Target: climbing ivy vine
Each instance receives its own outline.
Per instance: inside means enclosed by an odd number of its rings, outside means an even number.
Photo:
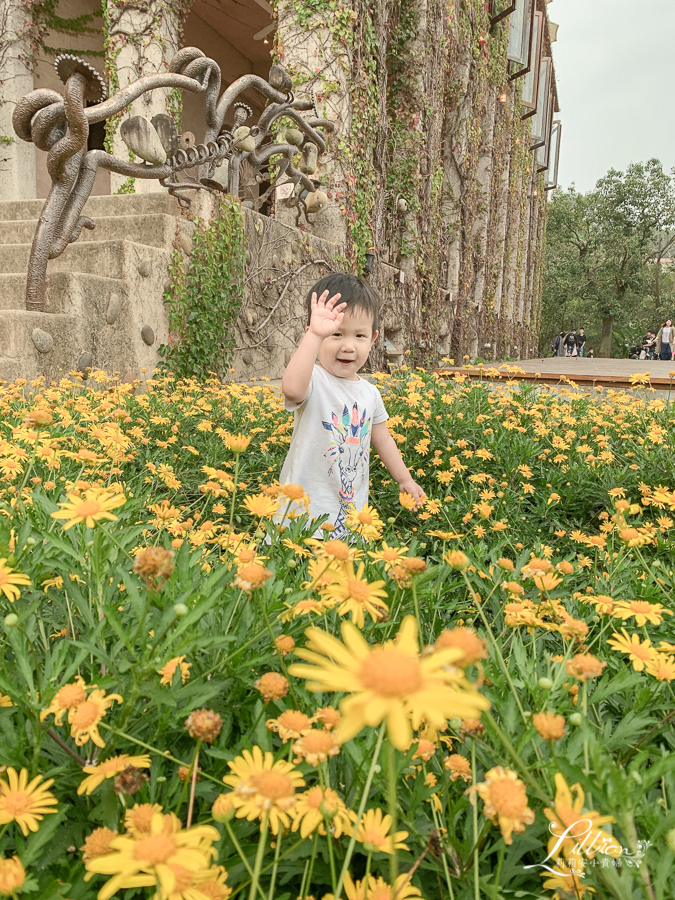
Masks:
[[[234,327],[241,310],[244,294],[245,242],[243,217],[239,200],[229,195],[219,200],[209,224],[199,223],[194,235],[192,252],[187,263],[179,247],[175,247],[170,264],[170,285],[163,297],[169,314],[169,341],[158,349],[165,367],[181,378],[194,377],[204,379],[214,374],[221,377],[231,362],[234,349]]]

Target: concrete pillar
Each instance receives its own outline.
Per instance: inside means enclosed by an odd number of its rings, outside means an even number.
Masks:
[[[120,5],[118,0],[107,0],[108,31],[107,70],[115,70],[118,83],[109,85],[110,94],[115,92],[142,76],[165,72],[171,59],[178,50],[182,19],[180,4],[157,4],[150,2],[139,9],[135,4]],[[158,89],[143,95],[131,104],[118,122],[113,141],[113,154],[120,158],[129,159],[129,151],[119,135],[119,129],[125,118],[138,115],[151,119],[154,115],[167,112],[168,89]],[[134,193],[160,192],[165,190],[156,179],[135,179]],[[123,176],[111,172],[111,192],[115,194],[126,180]]]
[[[26,94],[33,90],[33,74],[27,61],[31,59],[30,36],[30,14],[25,4],[18,0],[0,0],[0,200],[15,200],[32,199],[36,197],[36,155],[35,146],[16,137],[12,125],[12,116],[17,102]],[[12,139],[8,145],[3,138]]]
[[[290,0],[279,0],[277,11],[278,20],[277,39],[280,62],[293,76],[295,97],[309,98],[313,87],[319,98],[320,113],[336,123],[333,134],[327,136],[327,150],[320,158],[318,168],[312,179],[321,181],[321,187],[329,196],[329,205],[313,217],[309,231],[344,248],[347,237],[347,224],[344,212],[344,198],[353,188],[349,181],[349,173],[344,154],[339,149],[341,142],[349,139],[351,128],[351,105],[349,88],[350,54],[345,44],[334,40],[329,30],[322,23],[323,13],[309,17],[305,25],[299,25],[295,4]],[[295,226],[297,211],[278,200],[275,209],[275,218],[282,223]]]

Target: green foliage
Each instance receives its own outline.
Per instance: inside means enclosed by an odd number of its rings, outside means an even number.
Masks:
[[[665,174],[659,161],[653,159],[645,163],[630,164],[624,173],[612,170],[598,182],[594,190],[581,195],[572,187],[566,192],[557,189],[549,202],[546,251],[546,271],[544,287],[542,346],[549,346],[556,332],[565,328],[584,326],[594,343],[602,337],[603,355],[610,355],[612,331],[615,325],[622,329],[630,325],[640,332],[654,325],[654,320],[662,317],[657,297],[652,294],[654,273],[652,257],[663,254],[673,242],[666,236],[675,226],[675,177]]]
[[[169,344],[160,346],[159,353],[166,367],[180,377],[207,377],[212,374],[220,376],[225,372],[232,358],[234,343],[234,328],[243,301],[245,260],[243,218],[239,201],[229,195],[218,201],[218,206],[208,226],[201,225],[195,230],[193,250],[187,268],[180,251],[175,249],[170,263],[171,285],[164,296],[169,312]]]
[[[130,177],[123,182],[114,193],[115,195],[128,194],[135,194],[135,177]]]
[[[257,745],[284,768],[293,760],[305,783],[284,807],[293,822],[298,792],[328,786],[348,808],[393,809],[406,843],[397,856],[398,870],[426,900],[551,896],[540,877],[551,833],[546,812],[559,804],[574,823],[591,810],[603,817],[601,827],[625,848],[618,867],[602,853],[585,861],[585,884],[604,900],[670,900],[674,896],[675,752],[672,681],[657,679],[607,642],[621,628],[672,660],[673,528],[675,431],[669,404],[620,393],[593,397],[495,384],[472,384],[407,369],[395,377],[378,376],[394,435],[429,498],[423,512],[404,509],[385,469],[373,453],[371,501],[382,514],[382,542],[353,535],[349,548],[358,559],[358,576],[384,587],[387,615],[367,617],[357,645],[363,653],[395,637],[405,616],[417,616],[428,666],[445,629],[463,624],[486,642],[466,676],[492,704],[477,735],[452,715],[441,732],[426,730],[431,751],[417,756],[419,733],[407,751],[379,750],[379,728],[368,724],[317,767],[300,759],[298,748],[265,725],[288,709],[311,715],[345,696],[313,693],[299,675],[290,676],[288,694],[263,702],[256,682],[265,674],[285,675],[306,648],[308,624],[338,636],[347,614],[333,603],[315,615],[292,614],[298,601],[320,598],[316,578],[327,571],[327,558],[303,541],[314,530],[302,514],[281,535],[267,517],[252,517],[235,485],[273,494],[293,423],[277,392],[264,387],[159,377],[131,386],[94,372],[87,384],[6,385],[0,394],[3,477],[0,486],[0,760],[48,779],[59,806],[24,837],[14,820],[0,827],[0,860],[18,854],[29,876],[23,891],[48,900],[93,900],[107,876],[87,880],[81,847],[98,826],[125,832],[125,815],[136,804],[158,804],[181,821],[206,826],[234,759]],[[327,808],[306,838],[286,827],[264,854],[260,882],[265,898],[334,897],[350,834],[337,833]],[[101,747],[75,743],[67,711],[60,723],[42,714],[60,688],[77,678],[122,697],[101,716]],[[261,829],[254,813],[219,824],[214,863],[225,866],[235,900],[248,896]],[[532,815],[506,844],[484,797],[472,805],[466,791],[500,765],[518,777]],[[149,755],[133,796],[108,777],[88,794],[77,794],[86,776],[82,765],[107,763],[120,754]],[[119,500],[110,519],[65,522],[52,514],[96,489]],[[391,858],[358,840],[349,868],[352,877],[389,877]],[[206,706],[223,719],[213,743],[196,743],[185,729],[187,715]],[[393,548],[427,563],[409,584],[377,555]],[[604,664],[596,676],[580,682],[566,666],[575,654],[591,653]],[[609,599],[639,602],[652,619],[639,626],[634,614],[615,618],[600,605]],[[269,576],[255,591],[241,588],[242,567],[252,555],[261,558]],[[548,741],[535,730],[537,712],[563,717],[564,734]],[[159,584],[137,554],[148,548],[163,551],[166,579]],[[382,675],[395,690],[377,703],[387,711],[407,682],[391,670]],[[229,434],[248,433],[252,443],[240,457],[226,448]],[[492,795],[505,818],[521,804],[517,793]],[[152,900],[156,886],[141,881],[120,898]],[[621,536],[623,515],[647,541],[640,549]],[[451,769],[447,754],[458,754],[470,775],[467,783]],[[559,776],[574,786],[575,809],[559,795]],[[294,655],[281,657],[274,642],[280,635],[295,642]],[[447,554],[461,547],[472,565],[460,571]],[[193,786],[179,774],[198,758],[199,779]],[[440,689],[438,671],[423,700],[431,705]],[[535,582],[547,560],[553,577],[545,588]],[[11,600],[12,574],[25,576]],[[464,680],[454,661],[450,670],[458,685]],[[637,866],[638,841],[649,841]],[[370,669],[374,694],[383,684]],[[159,679],[171,661],[174,675]],[[396,800],[390,805],[391,770]]]

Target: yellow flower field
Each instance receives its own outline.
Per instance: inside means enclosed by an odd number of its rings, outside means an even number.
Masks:
[[[675,520],[675,421],[668,397],[620,392],[592,393],[455,379],[405,369],[395,376],[377,375],[394,437],[427,498],[418,511],[372,456],[370,505],[347,515],[350,542],[333,540],[327,523],[307,521],[308,498],[300,486],[277,483],[294,424],[269,386],[187,382],[160,376],[130,385],[94,372],[86,384],[73,376],[56,385],[16,383],[0,390],[0,897],[249,900],[470,900],[521,897],[672,900],[675,895]]]

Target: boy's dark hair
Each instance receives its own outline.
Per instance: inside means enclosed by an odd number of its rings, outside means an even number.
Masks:
[[[361,277],[345,273],[332,273],[320,279],[308,292],[305,303],[308,315],[308,324],[311,317],[311,299],[314,292],[319,298],[324,291],[328,291],[330,297],[337,293],[341,295],[340,303],[345,302],[347,306],[345,311],[353,307],[362,311],[373,318],[373,334],[379,330],[379,309],[380,297],[377,291]]]

